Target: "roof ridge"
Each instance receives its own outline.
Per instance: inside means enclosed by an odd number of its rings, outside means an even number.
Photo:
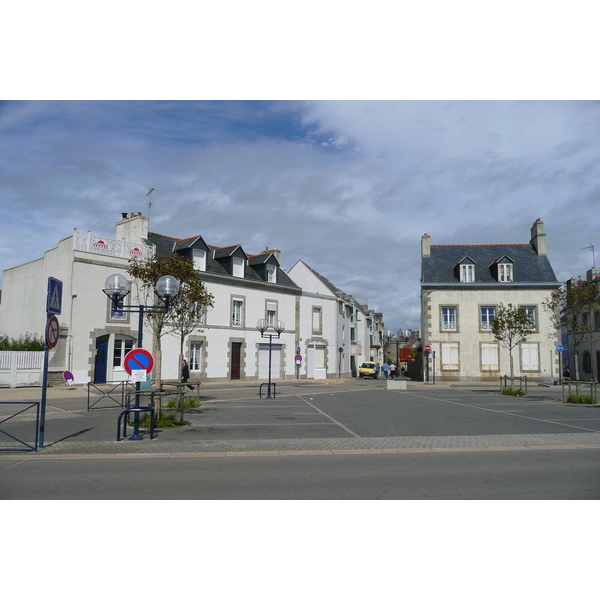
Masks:
[[[530,243],[510,244],[504,244],[500,243],[498,244],[432,244],[431,247],[469,247],[474,246],[472,247],[495,246],[530,246]]]

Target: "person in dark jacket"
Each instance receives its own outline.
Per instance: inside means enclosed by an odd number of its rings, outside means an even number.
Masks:
[[[189,367],[186,360],[184,359],[183,358],[182,365],[182,372],[181,379],[182,383],[187,383],[188,379],[189,379],[190,375]],[[187,387],[192,390],[195,388],[193,386],[188,384]]]

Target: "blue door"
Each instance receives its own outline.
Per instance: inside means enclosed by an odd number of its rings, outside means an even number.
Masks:
[[[96,347],[95,367],[94,378],[94,383],[106,383],[108,351],[108,341],[103,341],[97,340]]]

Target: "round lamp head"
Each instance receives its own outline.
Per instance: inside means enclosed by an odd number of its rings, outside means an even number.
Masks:
[[[156,291],[160,297],[166,300],[171,300],[177,296],[179,292],[180,284],[178,280],[172,276],[166,275],[159,279],[156,285]]]
[[[120,299],[125,297],[130,291],[130,283],[124,275],[120,274],[113,274],[106,279],[104,291],[111,297]]]
[[[285,325],[283,321],[280,320],[275,323],[274,328],[277,333],[280,334],[285,330]]]
[[[264,319],[259,319],[257,323],[257,328],[261,333],[261,334],[265,332],[268,326],[268,322]]]

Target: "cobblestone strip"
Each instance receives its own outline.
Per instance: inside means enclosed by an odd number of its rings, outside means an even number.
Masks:
[[[157,440],[144,439],[139,441],[128,440],[104,442],[60,442],[47,446],[36,454],[28,452],[27,457],[66,455],[118,455],[123,454],[148,455],[212,453],[218,453],[230,455],[234,453],[269,453],[278,454],[296,452],[307,452],[368,451],[377,450],[382,451],[436,449],[498,449],[548,447],[600,447],[600,432],[581,432],[583,433],[453,436],[417,436],[366,438],[325,438],[186,441],[161,442]],[[0,453],[0,459],[15,456],[26,457],[24,452]]]

